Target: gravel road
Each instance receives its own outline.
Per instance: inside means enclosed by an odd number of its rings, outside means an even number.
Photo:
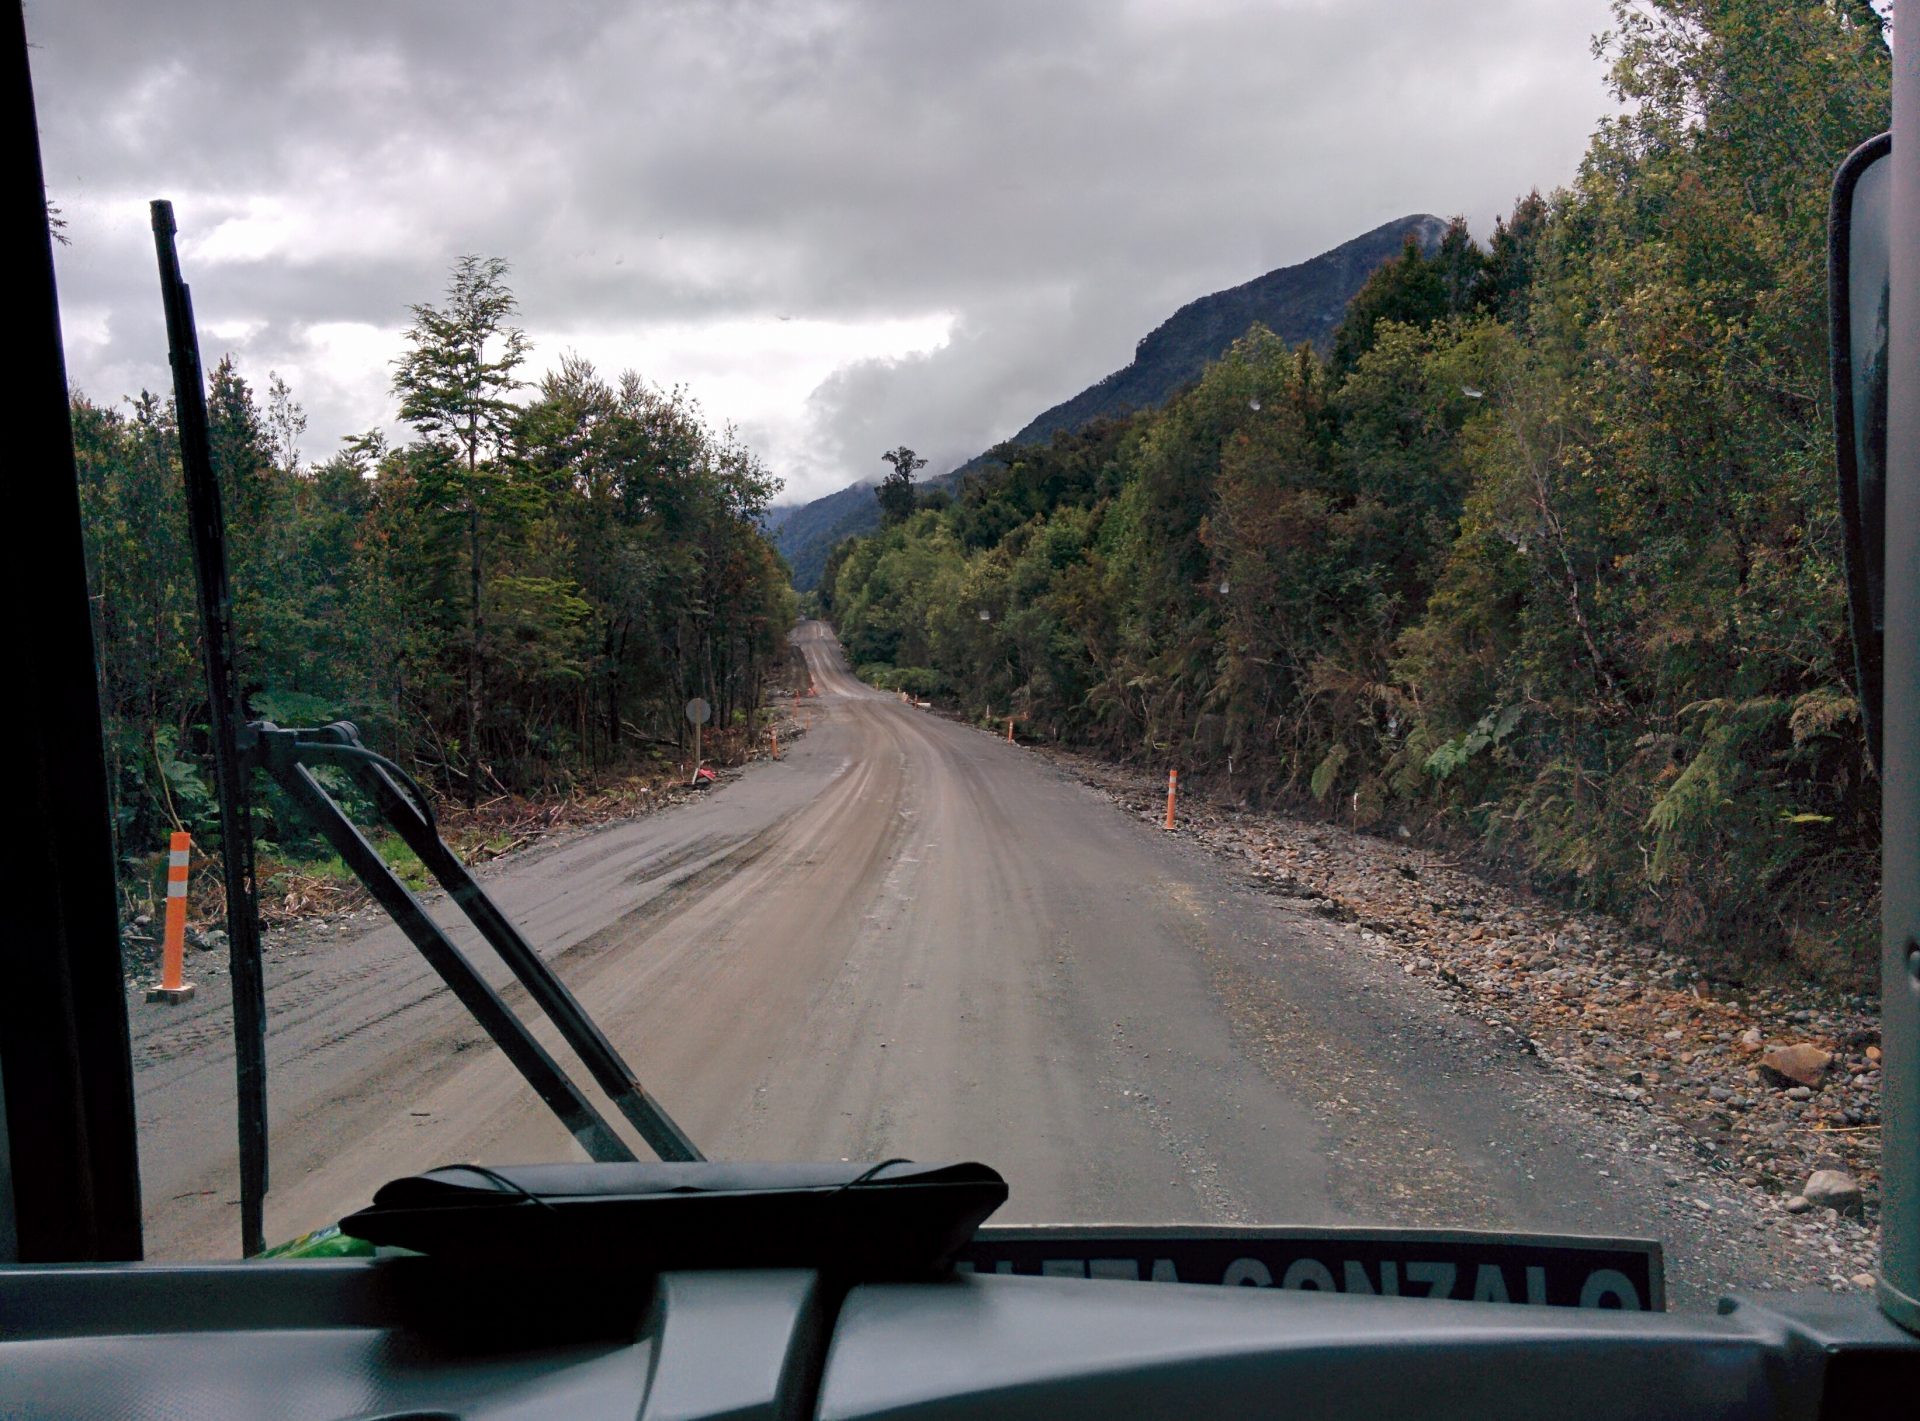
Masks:
[[[860,685],[824,625],[804,622],[796,635],[819,688],[809,733],[694,804],[536,847],[493,866],[485,881],[667,1108],[711,1156],[777,1158],[972,1157],[995,1164],[1013,1186],[999,1221],[1446,1224],[1660,1237],[1667,1243],[1670,1304],[1704,1308],[1724,1287],[1826,1286],[1833,1266],[1820,1239],[1754,1215],[1731,1186],[1695,1170],[1616,1104],[1595,1099],[1357,938],[1358,929],[1286,907],[1205,848],[1140,823],[1048,760]],[[290,1237],[360,1207],[383,1180],[458,1159],[501,1163],[578,1157],[578,1150],[395,931],[371,916],[276,936],[268,965],[272,1177],[267,1236]],[[237,1249],[229,1024],[224,978],[209,978],[192,1004],[131,1005],[150,1257],[218,1257]],[[468,931],[454,934],[498,983],[508,976]]]

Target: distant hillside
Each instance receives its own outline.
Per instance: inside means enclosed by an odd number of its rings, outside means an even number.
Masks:
[[[879,508],[873,483],[856,483],[805,504],[771,507],[763,522],[791,568],[795,587],[803,591],[816,587],[831,549],[843,538],[870,531],[879,524]]]
[[[1325,353],[1348,302],[1375,268],[1398,254],[1409,233],[1429,251],[1438,243],[1446,224],[1432,215],[1416,214],[1388,223],[1299,265],[1274,270],[1240,286],[1199,298],[1183,307],[1140,341],[1130,364],[1033,419],[1006,442],[1014,444],[1043,443],[1058,432],[1079,430],[1097,418],[1158,406],[1197,376],[1257,322],[1290,343],[1310,342]],[[880,520],[872,483],[858,483],[804,505],[769,510],[768,524],[802,591],[815,587],[830,549],[842,538],[870,531]],[[928,484],[950,484],[988,462],[985,452]]]

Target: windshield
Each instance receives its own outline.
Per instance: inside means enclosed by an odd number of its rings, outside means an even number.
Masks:
[[[1466,1227],[1663,1240],[1671,1303],[1704,1307],[1726,1287],[1864,1287],[1878,1247],[1878,793],[1852,679],[1824,336],[1826,198],[1839,160],[1888,124],[1890,24],[1867,2],[891,5],[161,8],[105,2],[28,12],[57,254],[116,833],[149,1257],[231,1257],[238,1249],[233,959],[183,469],[147,200],[172,199],[205,360],[210,454],[225,505],[237,674],[246,716],[290,728],[348,721],[427,798],[439,831],[678,1127],[711,1159],[987,1161],[1013,1186],[998,1221]],[[581,1142],[376,901],[296,788],[256,767],[250,816],[263,925],[271,1243],[332,1224],[389,1179],[446,1163],[583,1159]],[[345,760],[312,771],[512,1011],[539,1014]],[[580,1043],[541,1023],[533,1037],[570,1070]],[[593,1087],[586,1094],[636,1154],[648,1150]]]

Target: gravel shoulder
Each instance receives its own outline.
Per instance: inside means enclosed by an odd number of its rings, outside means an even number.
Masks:
[[[1495,880],[1443,852],[1269,812],[1224,806],[1183,791],[1172,835],[1213,858],[1224,878],[1260,893],[1339,956],[1377,969],[1355,993],[1398,995],[1404,1038],[1417,1032],[1423,998],[1470,1028],[1451,1044],[1463,1071],[1499,1070],[1534,1101],[1525,1111],[1542,1119],[1567,1109],[1593,1119],[1580,1157],[1595,1184],[1634,1203],[1648,1231],[1667,1238],[1671,1267],[1705,1266],[1733,1287],[1860,1288],[1878,1256],[1879,1021],[1871,1003],[1808,986],[1734,986],[1709,979],[1685,957],[1646,941],[1606,915],[1574,911]],[[1157,775],[1050,748],[1038,752],[1138,821],[1158,826],[1165,811],[1165,783]],[[1284,1049],[1288,1004],[1259,977],[1219,964],[1221,989],[1282,1071],[1311,1069]],[[1379,1134],[1379,1108],[1335,1091],[1322,1104],[1323,1117],[1359,1144]],[[1805,1198],[1807,1182],[1822,1171],[1839,1172],[1859,1185],[1860,1203],[1841,1212]],[[1346,1070],[1361,1097],[1379,1093],[1378,1075],[1422,1069],[1415,1058],[1378,1073],[1378,1062],[1355,1059]],[[1410,989],[1405,996],[1380,983],[1381,970]],[[1778,1072],[1775,1061],[1801,1068],[1799,1079]]]

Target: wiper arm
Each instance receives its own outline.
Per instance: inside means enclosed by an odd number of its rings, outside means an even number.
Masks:
[[[372,799],[379,817],[395,830],[515,975],[626,1118],[663,1161],[696,1162],[704,1157],[666,1112],[644,1092],[635,1075],[556,974],[498,908],[438,834],[426,796],[400,766],[360,745],[355,727],[342,721],[319,729],[284,729],[261,721],[248,728],[258,748],[257,762],[287,791],[492,1038],[596,1162],[631,1162],[635,1157],[540,1044],[470,964],[310,771],[313,764],[335,764]]]

